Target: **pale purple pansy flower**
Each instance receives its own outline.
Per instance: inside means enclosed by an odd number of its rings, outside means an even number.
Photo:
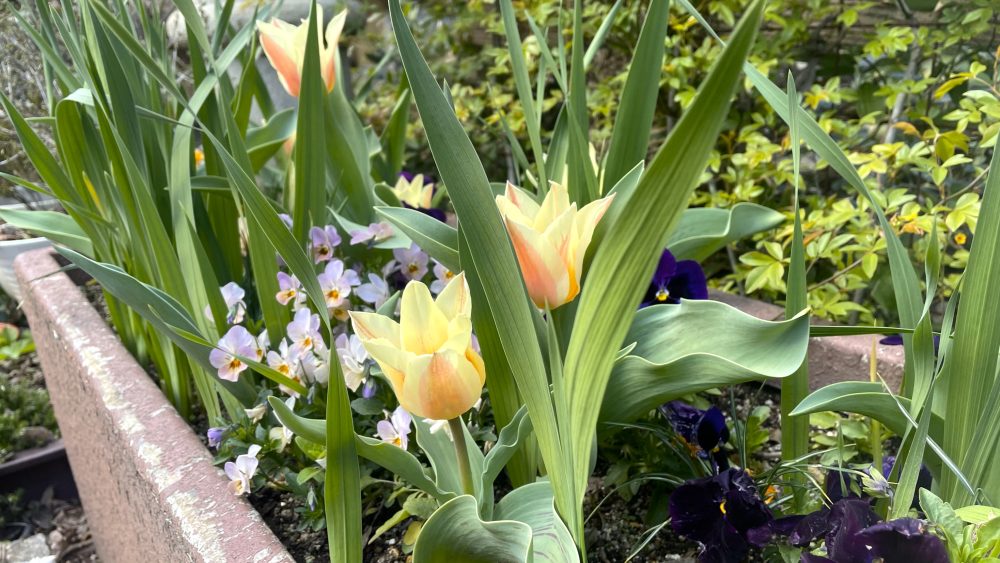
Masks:
[[[377,425],[377,435],[383,442],[395,445],[404,450],[408,448],[408,436],[411,430],[411,425],[412,417],[404,408],[399,405],[387,420],[379,421]]]
[[[369,356],[360,339],[355,335],[340,334],[335,341],[336,350],[342,366],[345,383],[352,391],[356,392],[361,384],[366,382],[366,362]]]
[[[283,272],[278,272],[277,277],[279,287],[279,291],[276,295],[276,300],[282,305],[286,305],[291,302],[296,309],[305,302],[306,295],[302,290],[301,284],[297,277]]]
[[[355,230],[350,232],[351,236],[350,244],[353,245],[370,242],[375,243],[383,241],[393,236],[394,232],[392,228],[389,224],[381,222],[375,222],[364,228]]]
[[[239,324],[243,322],[246,310],[246,303],[244,302],[245,292],[239,285],[234,282],[230,282],[220,288],[220,291],[227,309],[227,324]],[[205,306],[204,313],[206,318],[210,320],[214,319],[210,306]]]
[[[310,236],[312,255],[315,263],[332,260],[333,256],[333,251],[341,242],[341,238],[335,227],[330,224],[325,227],[312,227],[309,232]]]
[[[206,435],[209,447],[218,448],[221,443],[225,433],[225,428],[217,427],[212,427],[207,430]]]
[[[227,462],[224,467],[225,472],[230,481],[229,488],[235,495],[242,495],[248,493],[250,489],[251,480],[256,472],[258,465],[258,461],[257,456],[261,449],[261,445],[253,444],[249,448],[247,453],[237,457],[235,462]]]
[[[266,327],[255,339],[255,349],[256,361],[260,362],[263,361],[269,348],[270,344],[269,336]]]
[[[268,366],[277,371],[283,375],[296,382],[301,383],[301,365],[298,355],[298,351],[289,345],[287,339],[282,339],[279,345],[278,352],[273,350],[268,352],[266,358]],[[298,393],[283,385],[279,385],[279,389],[283,392],[294,397],[298,396]]]
[[[311,350],[319,343],[322,345],[321,337],[319,332],[320,320],[318,315],[312,314],[310,310],[305,307],[296,311],[292,321],[287,325],[286,332],[293,345],[297,350],[298,354]]]
[[[388,298],[390,294],[389,286],[385,279],[373,273],[369,273],[368,278],[369,282],[363,284],[358,287],[356,293],[364,301],[370,304],[377,309],[382,306]]]
[[[435,260],[434,263],[433,272],[436,279],[430,284],[429,288],[432,293],[436,295],[440,293],[454,277],[454,273],[449,270],[443,265]]]
[[[265,403],[260,404],[250,409],[244,409],[245,414],[251,421],[255,423],[260,421],[266,413],[267,407]]]
[[[394,257],[399,263],[399,270],[406,279],[411,280],[420,280],[425,276],[428,270],[428,255],[421,250],[416,244],[412,244],[409,249],[395,249],[393,252]]]
[[[243,326],[235,325],[219,341],[216,348],[211,351],[209,358],[210,364],[218,370],[218,376],[222,379],[235,382],[239,379],[239,374],[249,367],[238,357],[251,358],[257,357],[257,344],[255,338]]]
[[[293,226],[293,220],[291,216],[286,213],[282,213],[278,216],[285,225],[286,225],[289,230],[291,230]]]
[[[327,307],[333,309],[341,307],[349,296],[353,287],[360,285],[360,280],[356,271],[344,268],[344,263],[338,259],[333,259],[327,265],[323,273],[319,274],[318,281],[324,296]]]
[[[301,362],[304,374],[310,380],[320,384],[327,384],[329,380],[329,351],[322,345],[320,340],[320,344],[314,347],[312,351],[304,353],[301,357]]]

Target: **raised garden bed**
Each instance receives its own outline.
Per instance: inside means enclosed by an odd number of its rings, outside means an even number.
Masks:
[[[212,465],[212,456],[187,424],[169,403],[142,367],[138,365],[68,275],[56,272],[61,268],[49,251],[40,249],[17,258],[15,268],[24,292],[24,307],[31,324],[77,485],[100,556],[108,561],[292,561],[291,557],[249,504],[229,491],[222,471]]]

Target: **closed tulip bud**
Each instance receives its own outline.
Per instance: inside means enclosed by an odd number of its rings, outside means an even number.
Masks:
[[[584,258],[595,228],[613,200],[613,195],[592,202],[578,210],[576,204],[570,202],[566,189],[562,185],[553,182],[541,206],[528,194],[508,182],[504,195],[495,198],[515,250],[529,296],[538,307],[556,308],[573,300],[579,293]]]
[[[404,290],[401,301],[400,322],[376,313],[350,312],[354,329],[368,353],[378,364],[389,380],[400,404],[406,410],[421,417],[433,419],[453,419],[467,411],[479,400],[485,380],[485,365],[471,345],[471,300],[464,274],[457,274],[435,300],[425,284],[412,280]]]
[[[301,78],[308,33],[308,20],[303,20],[301,24],[296,26],[280,20],[273,20],[269,22],[258,22],[257,26],[260,36],[261,45],[269,61],[277,72],[281,84],[291,96],[298,98],[301,84]],[[346,9],[333,17],[319,38],[320,46],[320,64],[322,76],[328,92],[332,91],[335,80],[335,63],[337,46],[347,15]],[[322,6],[317,6],[317,16],[318,26],[323,20]]]

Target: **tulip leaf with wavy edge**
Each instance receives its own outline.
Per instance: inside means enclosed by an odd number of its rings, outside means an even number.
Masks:
[[[5,209],[0,209],[0,217],[5,223],[39,236],[46,237],[56,243],[64,245],[85,255],[93,256],[93,248],[90,238],[86,235],[73,218],[66,214],[54,211]]]
[[[463,491],[454,443],[448,433],[442,429],[436,432],[431,432],[431,424],[421,417],[413,415],[417,443],[427,456],[434,471],[436,483],[440,489],[460,495]],[[483,470],[484,458],[482,451],[480,450],[463,422],[468,454],[473,475],[481,474]],[[478,500],[482,498],[483,488],[481,482],[476,482],[474,494]],[[492,487],[490,491],[492,498]]]
[[[654,305],[639,311],[623,342],[636,344],[632,351],[614,365],[600,415],[603,422],[631,422],[666,401],[699,391],[721,386],[766,378],[781,378],[793,374],[805,358],[808,344],[809,318],[804,312],[791,319],[783,321],[763,321],[717,301],[682,300],[680,304]]]
[[[567,402],[571,419],[563,422],[565,428],[572,428],[570,458],[573,469],[574,504],[578,503],[586,487],[590,454],[600,408],[610,379],[616,355],[622,344],[660,255],[706,164],[739,81],[739,70],[753,44],[762,14],[763,2],[755,1],[747,10],[736,29],[732,40],[715,63],[690,106],[658,152],[595,254],[583,288],[565,363]],[[581,529],[573,535],[580,541]]]
[[[392,444],[388,444],[378,439],[356,435],[356,446],[358,455],[375,463],[397,475],[442,503],[454,498],[456,494],[440,489],[429,476],[417,458],[408,452]],[[297,435],[315,443],[326,444],[326,421],[321,419],[310,419],[295,414],[279,397],[270,396],[268,401],[280,423]]]
[[[463,495],[448,501],[435,511],[422,527],[414,549],[414,563],[519,563],[531,561],[532,547],[532,526],[523,522],[507,520],[485,522],[479,518],[476,499],[470,495]]]
[[[645,161],[648,152],[649,138],[660,89],[660,77],[662,70],[669,17],[670,0],[652,0],[649,4],[621,95],[616,114],[602,180],[608,185],[613,185],[637,163]]]
[[[577,516],[576,497],[567,480],[569,476],[563,456],[540,347],[534,331],[526,330],[534,324],[527,294],[514,253],[497,209],[487,176],[471,142],[419,50],[407,25],[398,0],[390,0],[389,7],[393,30],[408,79],[425,128],[429,145],[442,180],[449,188],[449,195],[469,243],[470,269],[474,269],[482,285],[484,300],[474,300],[473,309],[478,308],[492,317],[500,345],[531,416],[540,448],[550,475],[562,516],[573,519]]]
[[[785,221],[785,216],[781,213],[755,203],[741,202],[729,209],[711,208],[689,208],[684,211],[667,245],[670,250],[678,260],[690,259],[701,262],[731,242],[776,227]]]
[[[573,563],[579,561],[579,556],[572,541],[572,537],[565,525],[559,518],[554,506],[552,489],[548,482],[538,482],[520,487],[509,493],[497,504],[494,516],[495,520],[511,520],[528,524],[532,530],[532,548],[534,561],[548,561],[562,563]]]
[[[375,212],[405,234],[423,250],[451,271],[456,272],[461,271],[458,247],[458,233],[457,229],[446,224],[417,210],[400,207],[384,207],[375,207]]]
[[[500,473],[521,446],[523,441],[532,432],[532,426],[525,407],[521,407],[507,425],[502,429],[496,442],[485,457],[483,465],[482,484],[483,490],[492,489],[493,484]]]

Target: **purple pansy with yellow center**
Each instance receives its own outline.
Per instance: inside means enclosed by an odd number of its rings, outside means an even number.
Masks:
[[[680,299],[708,299],[708,294],[706,277],[699,263],[693,260],[685,260],[677,261],[669,250],[664,250],[661,257],[649,287],[641,303],[640,307],[663,303],[679,303]]]
[[[660,407],[661,411],[676,432],[682,439],[694,455],[706,459],[711,459],[718,469],[724,469],[728,467],[728,460],[726,454],[721,448],[729,439],[729,432],[724,414],[717,408],[713,406],[706,410],[699,409],[681,401],[672,401]]]
[[[767,505],[761,498],[753,479],[743,470],[731,468],[709,477],[691,480],[676,489],[669,499],[669,509],[673,531],[700,544],[699,562],[737,563],[743,561],[752,546],[761,547],[772,539],[773,535],[782,533],[783,521],[776,521]]]

